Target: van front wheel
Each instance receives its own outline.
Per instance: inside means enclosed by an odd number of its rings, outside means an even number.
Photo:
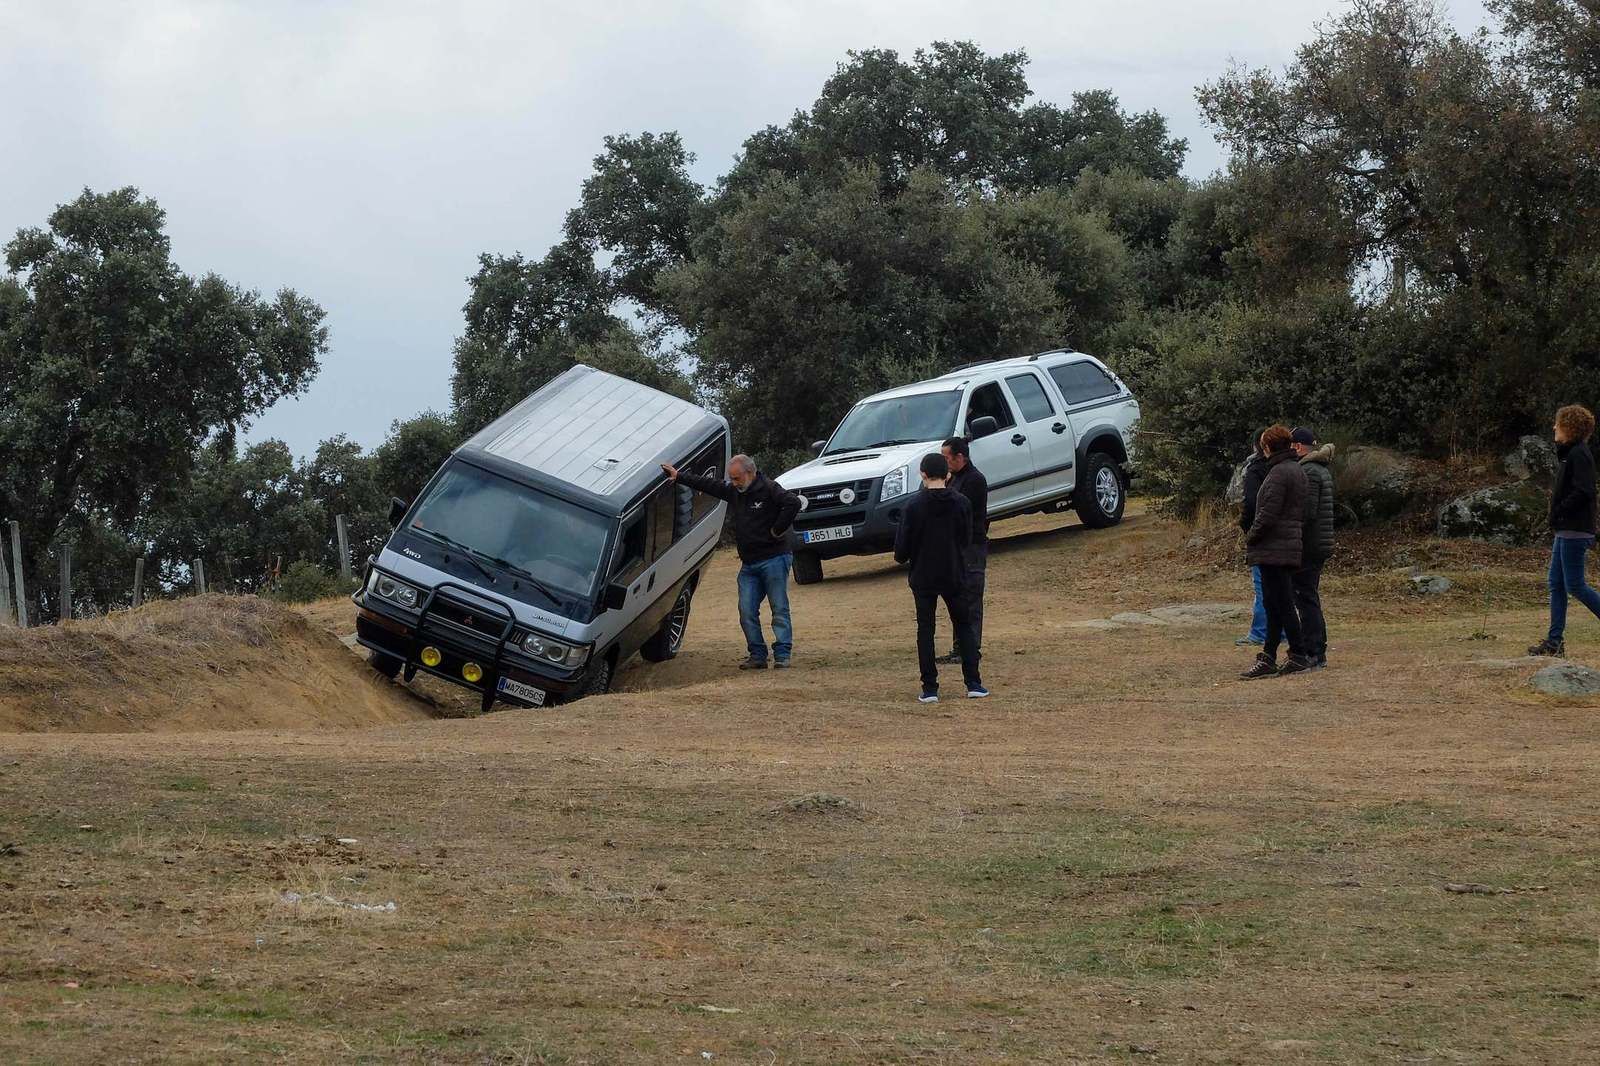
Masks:
[[[795,580],[798,585],[807,585],[819,583],[823,580],[823,571],[822,560],[813,552],[801,552],[795,554],[793,558],[793,572]]]
[[[375,671],[384,677],[391,680],[395,679],[405,665],[404,661],[396,657],[377,651],[370,651],[368,657],[369,663]]]
[[[675,657],[681,649],[686,633],[692,600],[692,590],[685,584],[671,611],[655,634],[650,637],[640,649],[640,656],[648,662],[655,663],[667,661]]]

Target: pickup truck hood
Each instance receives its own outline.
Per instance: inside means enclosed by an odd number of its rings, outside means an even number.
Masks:
[[[879,478],[900,467],[919,463],[925,454],[939,451],[942,441],[928,441],[914,444],[842,453],[812,460],[779,475],[776,479],[783,488],[792,491],[844,482]]]

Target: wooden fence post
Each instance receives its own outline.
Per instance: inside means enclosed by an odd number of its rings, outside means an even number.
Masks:
[[[341,579],[347,583],[352,580],[351,564],[346,516],[341,514],[336,516],[336,530],[339,554],[339,568]]]
[[[136,608],[142,605],[142,589],[145,566],[145,559],[141,556],[135,562],[134,578],[132,600],[131,607]]]
[[[0,549],[0,625],[6,626],[13,625],[15,620],[12,604],[9,570],[4,559],[4,551]]]
[[[58,548],[60,571],[60,580],[59,623],[73,619],[72,581],[71,577],[73,549],[70,543],[62,543]]]
[[[23,561],[19,523],[13,520],[9,522],[12,557],[15,607],[18,627],[28,628],[28,618],[26,594],[23,569]]]
[[[197,558],[193,562],[193,577],[196,595],[203,595],[207,592],[205,576],[204,564],[202,559]]]

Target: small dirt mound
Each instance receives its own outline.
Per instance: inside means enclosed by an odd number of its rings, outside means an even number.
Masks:
[[[865,810],[861,805],[845,797],[825,792],[815,792],[793,798],[769,810],[769,814],[777,816],[797,816],[816,817],[820,816],[843,817],[859,819],[865,817]]]
[[[334,638],[292,610],[260,598],[212,595],[175,601],[161,601],[103,618],[24,630],[0,627],[0,732],[130,732],[287,727],[336,728],[367,726],[429,717],[424,709],[401,689],[378,678]]]

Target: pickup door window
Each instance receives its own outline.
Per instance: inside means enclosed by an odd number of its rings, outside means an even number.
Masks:
[[[983,416],[995,418],[1000,428],[996,433],[970,441],[970,458],[985,476],[989,485],[989,509],[991,514],[998,513],[1033,494],[1034,465],[1027,432],[1018,425],[1012,406],[999,382],[991,382],[974,387],[969,394],[967,411],[962,423],[970,437],[972,421]]]
[[[1075,443],[1068,421],[1057,410],[1040,377],[1031,370],[1007,376],[1006,383],[1016,401],[1023,418],[1022,431],[1028,435],[1035,475],[1029,496],[1053,495],[1058,496],[1070,493],[1074,483],[1074,459]]]

